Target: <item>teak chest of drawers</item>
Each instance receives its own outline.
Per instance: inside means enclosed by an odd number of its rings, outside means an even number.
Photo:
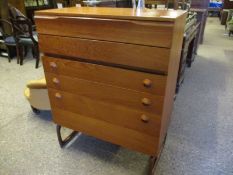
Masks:
[[[58,137],[61,145],[67,143],[60,138],[60,127],[62,126],[123,146],[152,156],[151,161],[152,166],[151,173],[156,159],[159,155],[165,139],[172,109],[180,58],[184,28],[186,16],[186,12],[182,11],[164,10],[149,10],[137,11],[133,9],[109,8],[86,8],[69,8],[40,11],[36,12],[36,22],[39,38],[40,50],[44,53],[43,60],[44,69],[48,88],[54,122],[58,125]]]

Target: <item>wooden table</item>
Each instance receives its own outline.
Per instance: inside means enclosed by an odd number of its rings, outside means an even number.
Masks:
[[[124,147],[150,155],[150,173],[152,173],[164,144],[172,110],[181,51],[186,15],[186,11],[162,10],[147,10],[137,11],[125,8],[68,8],[39,11],[35,16],[39,38],[40,49],[44,53],[43,62],[54,122],[57,124],[57,132],[60,145],[62,146],[72,139],[76,131],[81,132]],[[63,140],[60,132],[61,126],[73,129],[71,136]]]

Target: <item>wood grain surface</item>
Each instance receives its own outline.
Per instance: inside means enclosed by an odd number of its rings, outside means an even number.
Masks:
[[[59,36],[76,37],[84,39],[88,39],[106,41],[111,41],[115,42],[137,44],[151,46],[155,46],[169,48],[171,47],[171,42],[173,27],[174,22],[160,22],[142,21],[122,20],[102,19],[90,18],[74,17],[57,16],[53,17],[36,17],[37,32],[40,34],[54,35]]]
[[[62,37],[46,35],[41,34],[39,37],[40,47],[40,51],[46,54],[54,54],[64,56],[69,56],[75,58],[81,58],[86,59],[90,61],[100,61],[105,63],[109,63],[116,64],[120,66],[127,66],[155,71],[159,71],[166,74],[168,69],[170,49],[154,47],[150,47],[139,45],[127,44],[112,42],[93,40],[82,39],[78,38]]]
[[[94,100],[100,101],[114,105],[121,105],[126,107],[140,110],[160,115],[162,114],[163,106],[163,102],[164,96],[157,96],[146,93],[130,90],[123,88],[95,82],[80,79],[72,77],[63,76],[61,75],[57,75],[46,73],[46,79],[48,87],[68,92],[93,99]],[[58,83],[54,83],[53,80],[55,77]]]
[[[72,113],[72,112],[57,108],[53,108],[52,111],[54,116],[54,122],[58,124],[61,124],[65,127],[78,131],[80,131],[91,136],[93,136],[118,145],[124,146],[124,147],[150,155],[155,155],[156,153],[158,142],[158,138],[153,136],[147,135],[137,131],[133,130],[120,126],[114,125],[104,121],[84,116],[76,113]]]
[[[178,17],[183,15],[183,14],[187,12],[183,11],[178,11],[170,9],[168,10],[159,10],[151,9],[137,10],[130,8],[108,8],[100,7],[84,7],[80,8],[72,7],[73,8],[52,9],[46,10],[36,11],[35,16],[36,14],[35,18],[37,18],[37,16],[62,16],[79,17],[83,17],[88,18],[86,17],[98,18],[105,19],[103,18],[112,19],[125,19],[130,20],[128,19],[138,20],[142,20],[147,21],[145,20],[152,21],[175,21]]]
[[[49,88],[49,95],[51,103],[52,108],[57,108],[73,112],[87,117],[94,118],[100,120],[105,121],[112,124],[117,125],[135,130],[139,131],[152,136],[158,136],[159,130],[159,124],[161,119],[159,115],[154,114],[143,111],[136,109],[129,108],[123,105],[113,105],[109,103],[84,96],[79,95],[66,92],[55,89]],[[144,122],[143,115],[146,115],[148,118],[148,122]]]
[[[142,92],[146,92],[155,95],[164,96],[165,92],[166,82],[166,76],[164,76],[153,74],[135,71],[106,66],[88,63],[83,62],[75,61],[59,58],[47,57],[42,57],[43,63],[44,68],[46,72],[78,78],[87,80],[111,85],[134,90]],[[144,81],[147,80],[151,81],[151,86],[145,86]],[[56,64],[56,69],[50,66],[51,62]]]
[[[39,42],[41,50],[44,52],[43,62],[45,74],[49,89],[49,96],[52,108],[53,120],[58,124],[110,142],[116,144],[150,155],[157,156],[162,149],[169,125],[174,102],[174,98],[182,44],[185,21],[187,12],[183,11],[165,10],[146,10],[139,13],[131,9],[109,8],[66,8],[41,11],[36,13],[36,22],[39,35]]]

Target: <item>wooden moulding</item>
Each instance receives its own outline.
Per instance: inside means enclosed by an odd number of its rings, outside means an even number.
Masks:
[[[126,43],[137,44],[141,45],[162,47],[169,48],[171,47],[171,42],[173,27],[173,22],[159,22],[128,20],[119,20],[91,18],[73,17],[65,17],[59,16],[47,17],[43,17],[37,16],[36,19],[37,30],[39,34],[43,34],[61,36],[72,37],[86,39],[105,41],[112,41],[120,43]]]
[[[174,99],[177,79],[179,67],[182,47],[183,38],[186,15],[186,14],[177,19],[175,23],[174,31],[173,32],[174,34],[172,40],[172,46],[170,54],[170,59],[167,79],[166,88],[163,111],[162,119],[160,129],[161,127],[160,136],[160,146],[159,150],[161,150],[164,142],[165,136],[166,138],[168,128],[171,118],[171,116],[174,104]]]

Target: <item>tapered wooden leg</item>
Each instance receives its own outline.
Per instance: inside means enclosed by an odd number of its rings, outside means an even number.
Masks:
[[[26,57],[28,52],[28,46],[24,46],[24,57]]]
[[[6,46],[6,48],[8,56],[8,62],[11,62],[11,55],[9,47],[10,46]]]
[[[33,46],[33,53],[35,60],[36,58],[36,63],[35,68],[37,69],[39,66],[40,57],[40,53],[39,50],[38,45],[34,45],[36,46]]]
[[[157,157],[153,156],[152,155],[149,159],[149,170],[148,175],[154,175],[155,170],[156,168],[156,164],[157,166],[158,161]]]
[[[167,133],[164,138],[163,144],[159,154],[156,158],[156,156],[150,156],[149,161],[149,170],[148,175],[154,175],[156,168],[157,165],[159,160],[165,144],[167,136]]]
[[[19,61],[20,65],[23,65],[24,55],[24,50],[23,46],[19,46]]]
[[[62,148],[70,142],[78,133],[77,131],[74,131],[68,136],[64,139],[61,137],[61,126],[59,125],[58,124],[56,128],[57,132],[57,135],[60,146]]]
[[[20,46],[16,45],[16,49],[17,59],[17,64],[19,64],[20,58],[20,52],[19,47]]]
[[[37,50],[36,57],[36,64],[35,68],[37,69],[39,67],[40,55],[39,50]]]

